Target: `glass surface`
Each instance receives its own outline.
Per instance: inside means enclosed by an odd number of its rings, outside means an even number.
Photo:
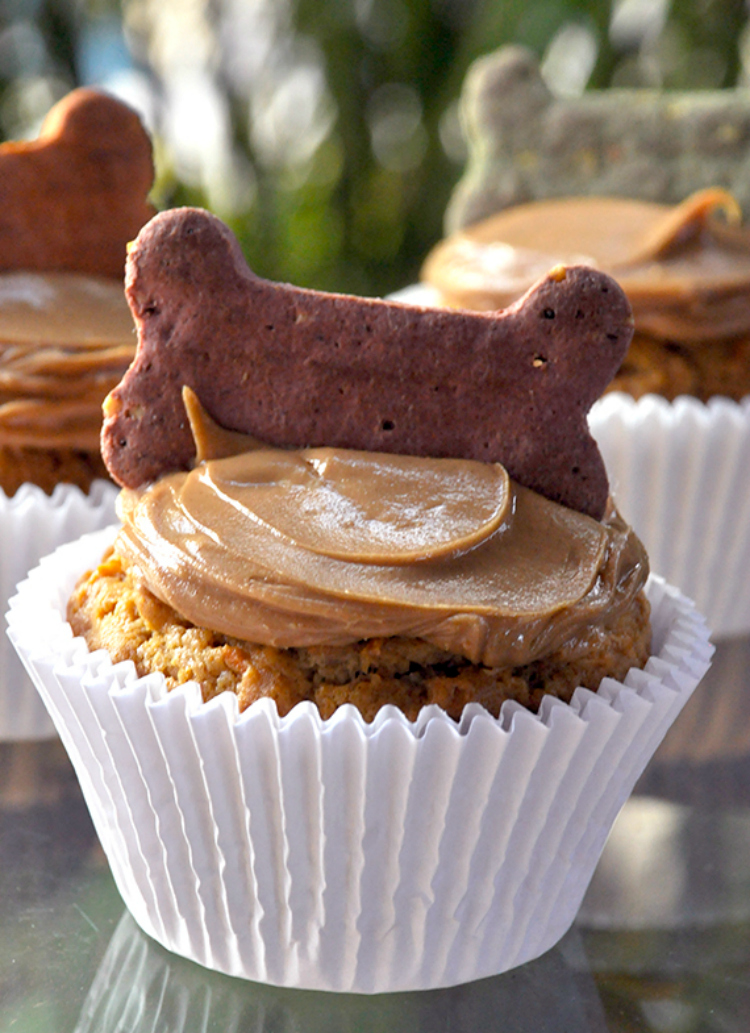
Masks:
[[[362,997],[276,989],[218,975],[168,953],[142,933],[123,907],[62,746],[57,742],[0,744],[0,1031],[16,1033],[247,1033],[408,1031],[412,1033],[485,1033],[747,1033],[750,1019],[750,638],[719,643],[714,666],[661,746],[615,826],[573,930],[544,957],[501,976],[442,991]]]

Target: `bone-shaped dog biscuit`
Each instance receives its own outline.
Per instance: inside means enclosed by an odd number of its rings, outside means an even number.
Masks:
[[[609,276],[583,266],[555,270],[509,310],[491,314],[423,308],[392,302],[324,293],[271,283],[251,273],[235,238],[221,221],[200,209],[176,209],[159,214],[141,231],[127,259],[126,291],[139,333],[135,363],[106,401],[101,451],[115,481],[134,488],[171,470],[189,468],[195,453],[181,397],[183,384],[191,387],[210,416],[225,428],[250,434],[273,446],[327,446],[425,456],[466,458],[503,463],[515,480],[555,500],[599,519],[607,502],[608,484],[603,462],[587,426],[586,414],[621,364],[632,335],[632,314],[625,295]]]
[[[122,279],[127,245],[155,212],[146,199],[154,178],[151,143],[136,113],[114,97],[85,87],[71,92],[48,113],[36,140],[0,144],[0,270],[15,269],[84,273]]]
[[[510,44],[475,61],[465,79],[461,102],[469,152],[465,174],[454,191],[445,214],[446,231],[450,233],[484,219],[506,207],[547,198],[586,195],[614,196],[677,204],[701,188],[725,187],[739,202],[747,219],[750,215],[750,91],[743,87],[715,90],[673,91],[645,88],[614,88],[587,91],[576,97],[553,96],[542,76],[537,57],[526,48]]]

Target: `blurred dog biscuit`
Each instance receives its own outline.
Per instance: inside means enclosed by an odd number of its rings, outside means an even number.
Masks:
[[[72,272],[123,279],[127,244],[155,212],[146,199],[154,178],[151,142],[136,112],[109,94],[82,87],[71,92],[52,109],[43,123],[38,139],[0,144],[0,270]]]
[[[546,85],[534,54],[520,46],[507,46],[475,62],[467,75],[462,98],[462,115],[469,148],[468,166],[452,197],[446,213],[446,232],[451,233],[507,207],[545,198],[588,195],[617,196],[676,204],[701,188],[721,186],[730,191],[739,202],[747,219],[750,214],[750,90],[744,88],[684,92],[629,88],[587,91],[575,99],[555,97]]]

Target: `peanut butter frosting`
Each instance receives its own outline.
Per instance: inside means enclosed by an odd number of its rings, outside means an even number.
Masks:
[[[119,509],[123,527],[115,547],[149,590],[191,622],[243,640],[286,648],[320,644],[341,645],[376,636],[413,636],[491,667],[528,663],[575,637],[580,639],[630,605],[647,578],[648,562],[640,542],[612,507],[601,523],[513,483],[502,466],[466,460],[434,459],[327,448],[281,450],[213,428],[207,420],[197,437],[199,461],[192,471],[164,476],[150,486],[121,492]]]
[[[446,304],[488,311],[508,306],[536,280],[556,264],[587,264],[612,275],[623,288],[633,308],[636,331],[693,346],[712,339],[750,335],[750,232],[741,223],[740,207],[728,192],[714,188],[697,192],[677,207],[617,197],[569,197],[515,206],[451,236],[436,246],[425,262],[421,278],[437,288]]]
[[[11,272],[0,275],[0,446],[82,450],[98,453],[102,400],[121,378],[134,356],[136,342],[133,321],[119,281],[74,273]]]

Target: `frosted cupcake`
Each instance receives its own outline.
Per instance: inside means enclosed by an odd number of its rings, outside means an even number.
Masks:
[[[611,504],[604,467],[586,427],[586,410],[614,370],[633,332],[628,301],[610,278],[587,269],[558,269],[502,317],[431,310],[281,287],[253,277],[228,229],[207,213],[186,209],[162,214],[144,228],[128,258],[127,292],[139,330],[138,358],[105,405],[103,455],[120,484],[122,526],[65,546],[35,569],[12,603],[9,628],[71,755],[119,888],[138,924],[168,948],[218,970],[278,985],[359,992],[379,992],[453,985],[505,970],[546,952],[571,924],[616,813],[664,734],[708,666],[711,650],[704,622],[678,592],[647,576],[646,554]]]
[[[516,300],[544,270],[559,261],[583,260],[614,275],[634,305],[635,333],[631,346],[604,399],[591,411],[591,428],[602,450],[620,506],[647,545],[653,568],[695,598],[718,635],[743,634],[750,630],[750,589],[745,574],[750,560],[750,235],[745,227],[721,222],[716,209],[739,217],[734,199],[720,191],[708,189],[675,208],[633,200],[594,198],[549,200],[511,208],[445,239],[426,259],[423,275],[441,303],[485,310],[502,308]]]
[[[462,106],[470,149],[466,172],[451,200],[445,219],[450,231],[427,258],[422,274],[430,302],[490,310],[513,303],[552,264],[579,260],[609,272],[621,284],[633,306],[636,330],[628,355],[600,405],[592,410],[591,425],[607,464],[620,508],[647,546],[654,569],[695,599],[716,634],[725,637],[750,632],[750,587],[745,576],[750,559],[750,234],[742,221],[750,203],[745,173],[750,112],[743,90],[676,94],[645,90],[593,91],[575,99],[554,97],[543,82],[536,59],[524,49],[511,46],[480,60],[468,74]]]
[[[115,492],[98,451],[102,400],[122,376],[134,355],[136,334],[122,288],[126,245],[154,212],[146,199],[153,177],[150,141],[136,114],[114,98],[89,89],[74,90],[49,112],[37,140],[0,144],[0,167],[4,215],[0,231],[0,592],[6,601],[18,581],[40,557],[61,542],[112,521]],[[38,737],[54,733],[45,712],[3,635],[0,650],[0,735],[7,738]]]
[[[584,262],[611,274],[627,294],[633,308],[636,331],[625,358],[607,390],[624,392],[637,399],[652,393],[672,401],[683,394],[707,401],[716,395],[740,401],[750,393],[750,231],[742,225],[740,207],[731,195],[719,189],[704,189],[675,206],[622,198],[587,197],[551,199],[515,206],[449,236],[432,250],[423,267],[423,281],[436,290],[441,304],[490,311],[509,306],[552,266],[561,262]]]

